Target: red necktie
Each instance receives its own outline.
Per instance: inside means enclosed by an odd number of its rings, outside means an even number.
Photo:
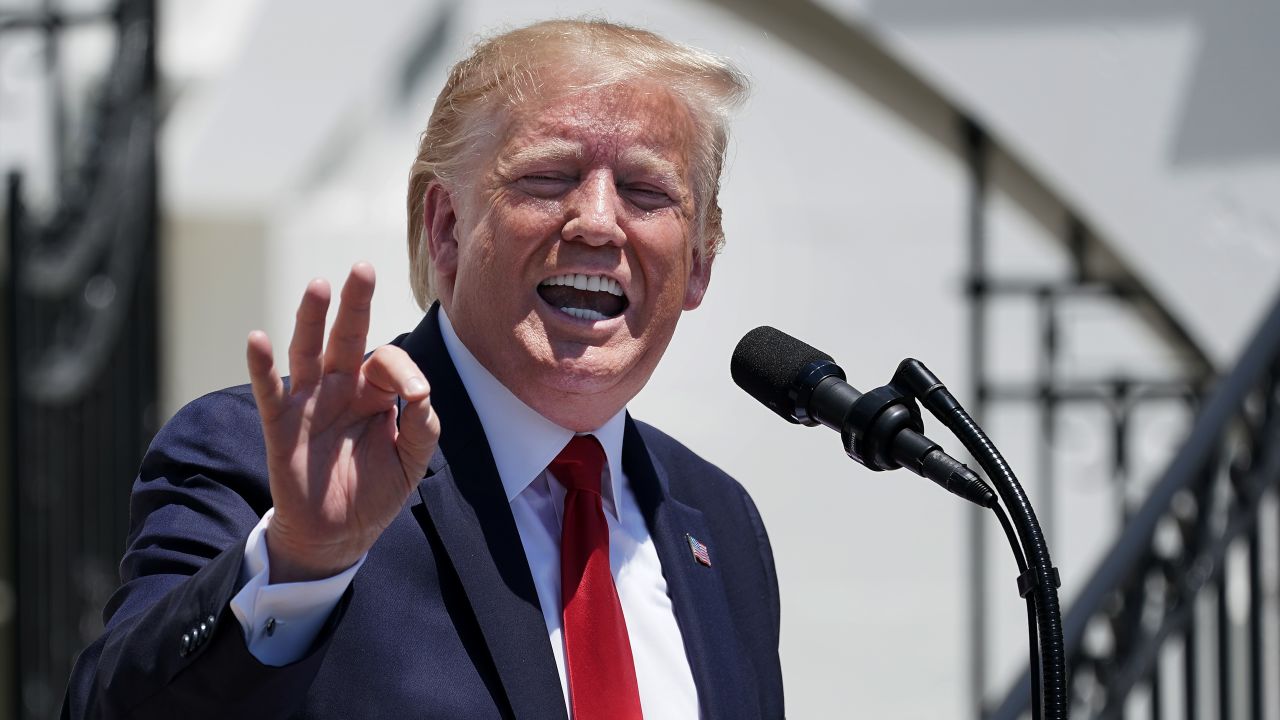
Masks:
[[[605,459],[603,450],[593,435],[575,436],[548,468],[566,489],[562,527],[561,558],[561,590],[567,673],[574,720],[641,720],[642,714],[632,654],[624,618],[610,569],[608,527],[602,506],[601,477]]]

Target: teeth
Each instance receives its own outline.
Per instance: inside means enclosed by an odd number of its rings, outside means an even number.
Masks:
[[[570,286],[578,290],[606,292],[621,298],[624,294],[620,285],[616,280],[602,275],[588,275],[580,274],[567,274],[555,276],[542,281],[541,285],[559,285]]]
[[[564,307],[559,310],[576,318],[592,321],[595,321],[607,319],[607,316],[597,311],[590,309]]]

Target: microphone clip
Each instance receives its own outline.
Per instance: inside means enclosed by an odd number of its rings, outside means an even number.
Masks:
[[[893,457],[892,444],[902,430],[909,429],[923,434],[923,423],[920,409],[912,397],[902,392],[891,383],[866,392],[854,402],[840,431],[845,450],[849,456],[872,470],[879,471],[898,469],[903,466]]]

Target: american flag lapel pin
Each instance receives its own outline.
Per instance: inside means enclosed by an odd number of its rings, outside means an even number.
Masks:
[[[693,556],[697,562],[707,567],[711,567],[708,547],[687,533],[686,538]]]

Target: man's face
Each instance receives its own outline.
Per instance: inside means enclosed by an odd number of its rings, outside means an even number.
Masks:
[[[471,188],[450,195],[438,187],[429,192],[427,206],[437,287],[443,304],[463,342],[489,370],[527,404],[562,425],[578,430],[592,429],[621,408],[647,381],[673,334],[681,311],[699,306],[710,275],[709,263],[695,263],[692,247],[695,214],[690,177],[693,127],[686,107],[661,86],[646,83],[614,86],[568,95],[552,91],[516,107],[507,118],[506,131],[480,165]]]

